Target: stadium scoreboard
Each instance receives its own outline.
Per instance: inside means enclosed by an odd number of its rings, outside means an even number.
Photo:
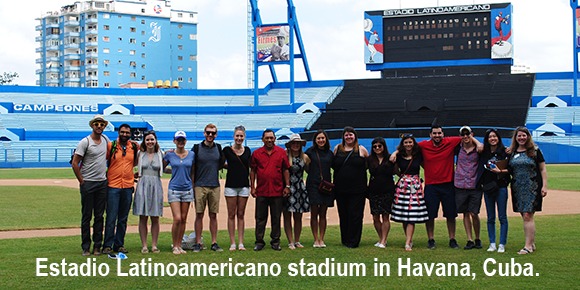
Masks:
[[[365,48],[365,61],[366,65],[414,62],[429,62],[459,60],[487,60],[491,65],[494,59],[511,59],[513,50],[511,25],[512,19],[512,6],[509,2],[498,4],[481,4],[419,8],[398,9],[374,11],[366,11],[364,20]]]

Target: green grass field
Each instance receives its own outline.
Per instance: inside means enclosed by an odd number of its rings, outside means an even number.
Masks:
[[[117,262],[104,256],[87,258],[80,255],[80,236],[0,240],[0,289],[45,288],[84,289],[97,287],[106,289],[113,288],[141,289],[146,288],[263,289],[283,288],[288,289],[382,289],[386,288],[405,289],[456,289],[460,288],[493,289],[507,288],[522,289],[577,289],[578,260],[580,256],[580,244],[576,241],[580,235],[579,215],[538,215],[536,219],[538,250],[530,255],[520,256],[516,254],[524,242],[521,217],[511,217],[507,249],[506,254],[486,253],[487,235],[484,217],[481,232],[484,250],[454,250],[447,247],[445,223],[438,219],[436,227],[437,250],[426,249],[426,234],[423,226],[419,225],[416,230],[414,252],[403,252],[404,235],[399,224],[392,223],[387,249],[372,247],[376,240],[376,234],[371,224],[365,224],[360,248],[350,249],[341,246],[338,226],[330,226],[326,238],[328,247],[324,249],[311,248],[313,242],[309,227],[303,228],[302,241],[306,248],[292,251],[285,247],[280,253],[267,248],[263,251],[227,252],[228,239],[225,230],[218,233],[218,243],[227,249],[220,254],[206,250],[199,253],[174,256],[170,251],[170,233],[165,232],[160,235],[161,254],[139,254],[140,242],[137,234],[127,234],[126,245],[130,252],[128,259],[123,261],[120,270],[121,274],[133,274],[129,277],[118,277]],[[0,191],[0,211],[4,215],[0,222],[0,230],[77,227],[80,216],[78,190],[51,186],[1,186]],[[226,267],[224,274],[193,276],[135,277],[141,262],[147,266],[156,263],[165,268],[189,266]],[[576,177],[580,165],[549,165],[550,188],[578,190],[580,182]],[[53,169],[0,170],[0,178],[73,178],[71,169]],[[87,262],[102,269],[109,268],[107,276],[73,277],[63,275],[40,277],[36,275],[51,273],[52,269],[40,267],[54,262],[53,270],[65,268],[66,275],[71,274],[73,264],[82,268]],[[336,267],[353,267],[353,272],[329,277],[321,275],[327,264]],[[267,276],[249,277],[250,266],[260,266],[276,271]],[[461,246],[465,244],[466,236],[459,219],[456,236]],[[399,261],[407,264],[407,258],[411,259],[411,272],[398,273]],[[376,275],[374,268],[379,264],[390,269],[389,275]],[[246,229],[246,248],[251,249],[254,229]],[[243,276],[229,275],[228,269],[239,264]],[[458,275],[444,271],[449,267],[457,267]],[[425,266],[440,270],[429,275]],[[301,261],[305,263],[303,273],[299,267]],[[495,275],[487,276],[486,271],[495,271]],[[355,269],[367,271],[357,275]],[[284,236],[282,244],[286,245]]]
[[[503,254],[488,253],[484,250],[454,250],[447,247],[443,222],[437,222],[436,240],[439,246],[434,250],[427,250],[424,228],[419,226],[416,235],[414,252],[403,252],[404,237],[399,225],[393,224],[387,249],[380,249],[372,246],[376,239],[372,225],[365,225],[361,247],[350,250],[339,245],[339,230],[336,225],[329,228],[326,249],[311,248],[312,240],[309,229],[305,228],[302,240],[307,247],[293,251],[285,248],[279,253],[268,248],[260,252],[251,251],[218,253],[207,250],[197,253],[175,256],[169,251],[170,233],[162,233],[160,238],[162,254],[138,254],[140,245],[138,236],[132,233],[126,237],[126,245],[130,252],[127,259],[122,262],[120,274],[134,274],[129,277],[118,277],[117,262],[104,256],[87,258],[80,255],[80,237],[37,238],[1,240],[0,245],[0,271],[2,278],[0,285],[3,289],[44,288],[84,289],[97,287],[105,289],[120,288],[132,289],[159,288],[248,289],[382,289],[386,288],[407,289],[459,289],[463,288],[490,289],[510,288],[515,289],[568,289],[577,288],[578,259],[580,255],[580,246],[577,242],[580,230],[577,225],[580,215],[563,216],[538,216],[537,221],[537,251],[531,255],[519,256],[515,253],[523,244],[522,221],[518,218],[511,218],[507,252]],[[157,263],[170,268],[171,263],[182,268],[181,263],[199,263],[208,267],[212,264],[228,266],[243,263],[238,269],[244,276],[229,275],[227,267],[223,277],[218,271],[215,275],[174,277],[137,277],[133,275],[148,272],[135,271],[142,262],[148,264]],[[50,268],[36,268],[51,263],[57,263],[56,268],[61,269],[63,261],[80,265],[89,261],[92,266],[109,267],[108,276],[74,277],[52,276],[36,277],[36,273],[51,274]],[[429,265],[442,263],[446,269],[449,265],[457,265],[459,277],[453,272],[428,275],[426,270],[416,265],[425,263]],[[333,265],[337,274],[339,265],[353,267],[352,272],[345,272],[346,276],[311,276],[324,274],[325,265]],[[266,272],[275,271],[268,276],[248,277],[252,266],[257,267],[258,263],[266,264]],[[375,274],[374,266],[380,263],[389,265],[389,276]],[[411,259],[411,272],[398,273],[399,259],[407,264],[407,258]],[[226,244],[227,233],[220,230],[218,242]],[[367,271],[364,276],[355,272],[358,263]],[[487,272],[496,271],[495,276],[487,276],[483,267],[488,257]],[[458,228],[458,239],[463,244],[465,237]],[[252,239],[253,230],[247,230],[248,241]],[[301,260],[305,263],[302,273],[299,264]],[[65,273],[69,273],[70,266],[66,266]],[[36,260],[45,257],[45,262]],[[530,272],[532,276],[521,275]],[[485,229],[481,234],[486,236]]]

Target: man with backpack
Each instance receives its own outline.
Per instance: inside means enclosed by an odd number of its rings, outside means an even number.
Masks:
[[[107,164],[106,159],[108,138],[102,134],[108,123],[102,115],[96,115],[88,122],[93,131],[90,135],[82,139],[77,146],[71,162],[72,168],[79,183],[81,198],[81,210],[82,214],[81,223],[82,255],[87,256],[91,255],[90,249],[91,243],[90,222],[94,214],[93,231],[93,254],[99,256],[103,240],[103,215],[105,210],[107,199]]]
[[[207,204],[210,223],[209,223],[211,238],[211,250],[220,252],[222,249],[217,243],[217,214],[219,211],[220,189],[219,176],[219,170],[224,167],[225,158],[222,151],[221,145],[214,142],[217,135],[217,127],[210,123],[204,127],[204,134],[205,140],[199,144],[195,144],[193,148],[195,159],[195,184],[194,188],[195,194],[195,203],[196,215],[195,224],[196,242],[193,248],[194,253],[202,250],[201,241],[201,235],[203,228],[203,215]]]
[[[118,135],[118,139],[108,143],[107,149],[107,156],[109,167],[107,174],[108,186],[105,232],[105,238],[103,248],[103,254],[109,254],[113,251],[124,253],[129,253],[124,246],[124,241],[126,230],[128,217],[132,201],[132,195],[134,191],[134,178],[133,167],[136,166],[138,149],[136,144],[130,140],[131,136],[131,127],[127,124],[123,124],[119,126]]]

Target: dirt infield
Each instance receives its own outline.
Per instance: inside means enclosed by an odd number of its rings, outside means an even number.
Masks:
[[[540,215],[567,214],[576,214],[580,213],[580,192],[572,191],[549,190],[548,195],[544,201],[542,212],[536,213]],[[66,229],[32,230],[8,231],[0,231],[0,239],[65,236],[74,236],[80,234],[80,228],[68,228]],[[78,188],[78,182],[73,179],[38,179],[34,180],[18,179],[7,179],[5,180],[0,180],[0,186],[60,186],[74,188]],[[220,212],[218,215],[218,229],[222,230],[227,228],[227,214],[225,198],[222,193],[220,204]],[[246,214],[246,228],[254,228],[255,222],[253,217],[255,201],[250,197],[247,205]],[[338,217],[336,209],[334,208],[328,210],[328,225],[334,225],[338,224]],[[194,215],[192,206],[189,216],[186,233],[192,231]],[[372,217],[369,212],[368,204],[365,210],[365,223],[372,223]],[[161,224],[161,231],[169,232],[171,228],[171,224]],[[137,226],[128,226],[127,233],[138,233]],[[308,214],[304,214],[304,226],[308,228],[310,218]],[[209,217],[204,218],[204,230],[209,230]],[[171,217],[170,209],[167,206],[164,210],[164,217]],[[483,202],[480,216],[485,218],[485,205]],[[515,216],[520,215],[508,209],[508,216]],[[167,188],[168,179],[163,179],[164,188]],[[222,192],[224,182],[222,179]]]

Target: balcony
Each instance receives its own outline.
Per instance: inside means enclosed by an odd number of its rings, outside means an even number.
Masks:
[[[74,26],[79,26],[79,21],[77,20],[65,20],[64,25],[65,27],[69,26],[67,27]]]
[[[38,53],[39,53],[43,52],[43,48],[41,47],[37,47],[36,49],[35,47],[35,52]]]
[[[80,55],[75,53],[70,53],[72,54],[66,54],[64,57],[65,60],[78,60],[80,59]]]
[[[59,72],[59,68],[57,67],[50,67],[46,69],[46,72],[49,73],[57,73]]]
[[[85,23],[88,24],[93,24],[98,23],[98,19],[96,18],[89,18],[85,20]]]
[[[87,52],[85,55],[86,58],[97,58],[98,56],[98,52]]]
[[[55,56],[49,56],[51,57],[47,57],[46,60],[48,62],[59,62],[59,57]]]
[[[85,64],[85,69],[88,70],[97,70],[98,68],[98,64],[87,64],[86,66]]]
[[[64,47],[64,49],[76,49],[80,47],[78,43],[68,43],[70,44],[65,44]]]
[[[59,82],[59,80],[57,79],[47,79],[46,83],[49,84],[58,84]]]
[[[64,35],[65,39],[67,37],[79,37],[80,35],[80,33],[78,32],[74,32],[75,31],[71,32],[65,32]]]
[[[40,80],[36,80],[36,86],[40,86]]]
[[[46,51],[58,51],[59,49],[59,47],[55,45],[51,46],[48,46],[46,47]]]
[[[42,31],[43,30],[43,26],[42,25],[38,25],[36,26],[35,27],[35,31]]]
[[[37,74],[39,74],[43,73],[43,69],[38,69],[34,72]]]
[[[41,36],[37,36],[36,38],[35,36],[35,41],[38,42],[42,42],[43,41],[43,37]]]
[[[89,29],[91,30],[86,30],[85,34],[88,35],[96,35],[98,34],[98,30],[96,29]]]
[[[35,64],[36,63],[38,64],[43,63],[43,58],[38,58],[35,60]]]
[[[46,34],[46,39],[49,40],[58,40],[60,38],[59,34],[48,34],[47,36]]]
[[[87,47],[94,47],[98,46],[98,41],[96,40],[94,41],[86,42],[85,45]]]
[[[46,26],[46,28],[59,28],[59,23],[47,23]]]
[[[98,76],[97,75],[93,75],[91,76],[87,76],[86,78],[87,82],[89,80],[98,80]]]

